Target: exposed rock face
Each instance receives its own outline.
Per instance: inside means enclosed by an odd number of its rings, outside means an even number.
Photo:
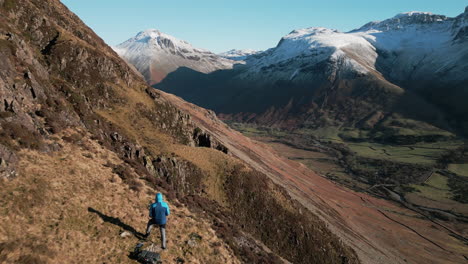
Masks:
[[[172,189],[177,190],[177,195],[181,198],[187,195],[200,194],[202,190],[203,184],[202,182],[203,174],[201,170],[193,164],[185,160],[174,157],[169,157],[161,156],[149,160],[151,163],[150,167],[154,168],[155,176],[164,180]]]
[[[219,150],[227,154],[228,152],[228,148],[226,148],[223,144],[219,143],[216,139],[212,138],[211,134],[196,127],[193,133],[193,139],[195,143],[196,146],[212,148]]]
[[[6,147],[2,145],[0,145],[0,177],[11,178],[16,176],[16,170],[15,168],[17,164],[17,158],[14,152],[13,152]]]

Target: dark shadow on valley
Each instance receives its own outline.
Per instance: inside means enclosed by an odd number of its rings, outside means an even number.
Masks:
[[[437,128],[449,131],[462,138],[468,136],[468,106],[465,102],[468,95],[468,83],[464,81],[448,83],[420,80],[402,83],[392,79],[390,74],[395,66],[388,62],[391,58],[396,58],[397,54],[383,52],[379,50],[376,65],[377,69],[383,73],[385,81],[373,76],[344,76],[341,84],[329,83],[324,79],[320,77],[325,65],[321,63],[305,67],[301,70],[316,77],[315,82],[299,84],[291,80],[279,80],[271,84],[266,84],[259,82],[246,80],[238,77],[247,69],[249,65],[237,65],[232,69],[218,70],[207,74],[196,71],[186,67],[181,67],[171,73],[161,82],[152,87],[181,97],[187,101],[219,113],[236,115],[242,113],[261,115],[270,111],[269,116],[287,119],[291,117],[299,120],[316,119],[321,116],[308,116],[307,111],[312,105],[327,106],[334,111],[339,108],[348,116],[353,113],[345,109],[353,102],[364,102],[353,106],[357,113],[361,108],[374,104],[381,106],[382,112],[399,114],[404,118],[425,122]],[[400,94],[393,92],[393,84],[403,88],[404,92]],[[359,112],[374,112],[374,107]],[[447,87],[451,88],[454,93],[447,93]],[[264,69],[268,70],[277,66],[269,66]],[[286,108],[291,101],[292,108]],[[363,118],[361,114],[355,117]],[[270,113],[279,113],[274,115]]]

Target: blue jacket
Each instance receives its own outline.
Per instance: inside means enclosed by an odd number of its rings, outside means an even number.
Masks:
[[[169,207],[167,203],[163,201],[163,196],[161,193],[157,193],[155,201],[157,201],[155,203],[151,204],[149,212],[149,216],[154,220],[156,224],[161,225],[167,224],[166,223],[166,216],[170,215],[170,211]]]

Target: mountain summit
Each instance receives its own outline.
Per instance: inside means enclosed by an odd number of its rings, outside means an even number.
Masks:
[[[154,29],[150,29],[145,31],[140,32],[134,37],[114,47],[115,51],[128,62],[136,67],[144,76],[147,82],[152,85],[160,82],[169,73],[181,67],[187,67],[196,71],[204,73],[209,73],[221,69],[230,69],[235,62],[221,57],[204,49],[195,48],[189,43]]]

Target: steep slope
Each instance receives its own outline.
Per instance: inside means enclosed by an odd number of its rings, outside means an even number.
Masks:
[[[326,223],[288,195],[285,189],[273,183],[267,176],[231,154],[229,149],[202,126],[202,120],[194,120],[189,113],[178,108],[175,101],[154,90],[90,29],[57,0],[30,0],[20,1],[0,0],[0,99],[3,105],[0,111],[0,221],[0,263],[133,262],[126,256],[143,232],[147,218],[146,205],[157,191],[164,193],[175,212],[168,225],[169,251],[162,253],[165,261],[200,263],[238,262],[252,263],[359,263],[356,253],[327,228]]]
[[[232,154],[250,165],[257,170],[265,174],[288,190],[289,194],[328,223],[330,228],[354,249],[363,263],[459,263],[466,261],[467,239],[468,231],[466,223],[446,222],[441,223],[431,218],[393,202],[375,197],[368,194],[351,190],[341,186],[315,173],[302,164],[291,160],[276,153],[269,146],[247,138],[220,121],[210,112],[187,102],[171,94],[160,94],[177,105],[181,109],[189,113],[203,128],[212,132],[212,137],[224,143],[230,150]]]
[[[334,126],[358,126],[377,113],[383,113],[380,120],[397,115],[421,121],[442,129],[464,131],[466,119],[462,114],[467,109],[459,98],[466,95],[468,55],[465,35],[467,11],[456,18],[411,11],[381,22],[372,22],[357,30],[345,33],[323,28],[310,28],[293,31],[282,39],[275,48],[247,57],[245,65],[239,65],[232,70],[217,72],[204,76],[182,69],[169,76],[155,87],[178,95],[191,102],[212,109],[227,119],[288,128]],[[451,87],[449,92],[443,87]],[[188,78],[190,82],[183,82]]]
[[[19,161],[16,180],[0,181],[1,190],[0,197],[3,201],[0,206],[2,226],[0,230],[0,263],[136,263],[127,256],[144,232],[143,228],[146,224],[147,206],[154,198],[154,193],[158,190],[145,185],[143,180],[137,180],[132,187],[124,183],[109,164],[125,166],[125,162],[115,154],[85,135],[68,130],[59,134],[51,142],[61,145],[61,149],[47,154],[32,150],[23,150],[18,153]],[[209,222],[192,213],[184,206],[171,204],[172,213],[168,239],[169,249],[162,253],[162,258],[168,260],[182,258],[191,263],[241,263],[226,243],[218,237]],[[194,234],[204,238],[196,241],[195,247],[183,243],[192,243],[191,238]],[[70,141],[69,137],[79,139],[79,144]],[[153,235],[152,241],[158,241],[157,235]]]
[[[222,69],[230,69],[235,62],[216,55],[206,50],[195,48],[187,42],[166,34],[154,29],[150,29],[139,33],[134,37],[113,48],[119,55],[137,68],[144,76],[147,82],[151,85],[158,83],[168,74],[174,71],[180,67],[188,67],[198,72],[207,73]]]

